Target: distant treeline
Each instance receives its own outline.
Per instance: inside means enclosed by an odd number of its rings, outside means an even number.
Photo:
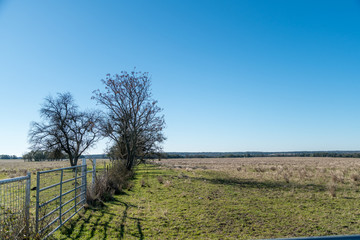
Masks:
[[[331,157],[356,158],[360,158],[360,151],[333,151],[325,152],[319,151],[309,152],[304,152],[198,152],[190,153],[184,152],[162,153],[160,157],[164,159],[179,158],[241,158],[262,157]],[[158,156],[153,156],[153,158],[158,158]]]
[[[66,155],[59,151],[50,151],[52,152],[44,151],[31,151],[25,154],[24,154],[22,158],[25,160],[23,161],[45,161],[50,160],[50,161],[66,159],[67,157]]]
[[[0,155],[0,159],[17,159],[19,158],[15,155]]]
[[[152,159],[156,159],[189,158],[240,158],[263,157],[323,157],[356,158],[360,158],[360,151],[331,151],[327,152],[323,151],[305,151],[303,152],[166,152],[158,154],[153,155],[148,158]],[[51,152],[41,151],[31,151],[30,153],[24,154],[22,158],[26,161],[33,161],[60,160],[68,158],[65,154]],[[84,155],[80,158],[87,158],[106,159],[108,158],[107,154],[95,154],[91,155]],[[20,159],[15,155],[0,155],[0,159]]]
[[[58,161],[66,159],[68,159],[68,156],[60,151],[30,151],[22,156],[25,162],[26,161]],[[105,159],[109,157],[105,154],[95,154],[91,155],[83,155],[79,157],[81,158],[92,159],[96,158],[97,159]]]

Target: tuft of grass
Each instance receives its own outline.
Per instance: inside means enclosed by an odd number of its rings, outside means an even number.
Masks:
[[[142,180],[141,178],[140,186],[144,188],[145,187],[149,187],[149,185],[147,181],[143,178]]]
[[[360,180],[360,175],[357,173],[355,173],[351,175],[351,179],[355,182],[359,182]]]
[[[283,172],[283,177],[286,183],[290,183],[290,178],[289,174],[285,172],[284,174]]]
[[[274,166],[271,166],[270,169],[272,171],[276,171],[278,169]]]
[[[255,173],[256,172],[258,172],[262,173],[266,171],[266,169],[262,167],[258,166],[254,168]]]
[[[332,175],[332,182],[335,184],[340,183],[344,183],[344,177],[335,173]]]
[[[170,180],[166,180],[164,184],[165,187],[171,187],[172,186],[172,182]]]
[[[163,184],[164,182],[164,180],[162,176],[157,176],[157,179],[160,184]]]
[[[335,183],[332,183],[328,185],[327,188],[330,195],[330,196],[334,198],[335,196],[336,198],[336,191],[337,187]]]

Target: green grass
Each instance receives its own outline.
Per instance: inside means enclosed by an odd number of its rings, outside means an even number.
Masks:
[[[330,196],[326,183],[318,184],[299,181],[291,181],[264,179],[238,177],[230,176],[226,171],[196,170],[187,171],[182,169],[174,170],[159,167],[152,165],[146,165],[139,168],[131,189],[124,192],[124,194],[115,196],[115,200],[107,203],[103,209],[88,209],[70,221],[55,234],[55,238],[60,239],[243,239],[310,236],[356,234],[360,233],[360,193],[357,185],[347,184],[337,185],[336,197]]]

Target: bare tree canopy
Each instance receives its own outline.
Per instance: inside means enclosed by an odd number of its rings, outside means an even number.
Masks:
[[[82,112],[78,110],[78,106],[74,103],[74,99],[70,93],[59,94],[56,99],[50,96],[46,98],[44,103],[40,111],[40,115],[44,122],[32,122],[29,134],[29,142],[33,145],[30,147],[34,150],[63,151],[68,155],[71,166],[77,165],[78,160],[82,153],[96,142],[100,138],[99,130],[100,116],[96,112],[86,111]]]
[[[128,73],[124,71],[113,76],[107,75],[105,80],[102,80],[105,86],[105,92],[98,90],[94,91],[94,99],[108,110],[107,118],[102,125],[102,132],[104,136],[112,139],[115,144],[111,149],[117,159],[121,159],[126,161],[126,166],[129,170],[135,165],[138,159],[142,159],[150,154],[161,151],[160,143],[166,140],[162,132],[165,125],[164,116],[160,114],[162,109],[157,106],[157,102],[152,97],[150,89],[150,79],[148,73],[134,72]]]

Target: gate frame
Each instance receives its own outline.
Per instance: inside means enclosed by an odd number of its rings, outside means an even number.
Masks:
[[[62,226],[84,207],[84,204],[79,208],[76,207],[81,203],[85,203],[86,197],[87,173],[92,171],[87,171],[86,159],[83,157],[82,164],[77,166],[55,169],[45,171],[41,171],[37,172],[36,202],[36,214],[35,229],[36,233],[41,233],[57,221],[59,221],[59,225],[53,229],[50,233],[48,233],[44,239],[48,237],[52,234]],[[57,171],[61,171],[60,182],[40,189],[40,175],[46,173],[55,172]],[[40,192],[54,187],[59,186],[60,184],[60,191],[59,195],[49,200],[42,204],[40,204]],[[40,208],[45,206],[50,203],[59,199],[59,205],[54,209],[39,219],[39,214]],[[43,228],[39,230],[39,222],[57,211],[59,211],[59,216],[53,220]],[[69,169],[75,169],[75,177],[67,180],[63,182],[63,171]],[[62,192],[62,184],[75,180],[75,187],[64,194]],[[62,198],[65,194],[69,194],[73,191],[75,192],[75,196],[63,205]],[[67,204],[73,200],[76,204],[70,208],[63,213],[62,211],[62,207]],[[72,209],[75,209],[75,212],[64,221],[62,221],[62,217]],[[81,168],[81,176],[77,176],[78,168]],[[76,189],[81,189],[80,195],[76,195]],[[79,187],[76,183],[79,178],[81,179],[81,183]],[[81,201],[77,202],[77,198],[80,196]],[[96,172],[96,168],[91,170]]]

